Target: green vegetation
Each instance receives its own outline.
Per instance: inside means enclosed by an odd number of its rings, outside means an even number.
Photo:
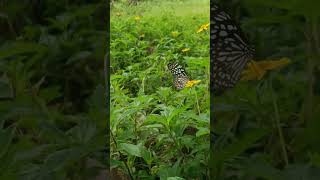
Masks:
[[[203,25],[209,23],[209,1],[189,0],[187,1],[148,1],[140,3],[136,6],[129,6],[124,2],[117,2],[113,4],[111,11],[111,116],[110,128],[112,133],[110,142],[111,156],[111,168],[115,169],[136,179],[153,179],[157,177],[163,179],[194,179],[198,178],[205,179],[209,175],[208,166],[210,142],[209,137],[209,114],[210,110],[209,91],[209,31],[207,30],[197,33],[198,29]],[[190,78],[202,81],[190,88],[185,88],[180,91],[174,89],[172,76],[167,67],[168,62],[179,62],[185,67]]]
[[[22,0],[5,0],[0,3],[0,110],[0,179],[6,180],[17,179],[43,180],[60,179],[93,179],[101,169],[106,169],[108,160],[105,152],[106,142],[108,138],[106,133],[105,96],[103,65],[106,43],[106,9],[104,1],[93,1],[87,4],[84,0],[70,1],[60,1],[50,0],[44,1]]]
[[[319,36],[320,32],[319,19],[320,15],[319,11],[320,3],[315,1],[280,1],[245,0],[241,1],[221,1],[221,3],[240,23],[244,31],[248,34],[253,45],[256,49],[256,56],[254,60],[274,60],[284,57],[291,58],[291,63],[282,69],[269,72],[259,81],[240,82],[238,86],[222,96],[214,98],[214,112],[216,120],[212,125],[213,131],[219,135],[213,140],[211,166],[213,179],[256,179],[277,180],[320,179],[319,168],[320,143],[319,138],[320,127],[319,118],[320,108],[319,73],[320,41]]]
[[[219,1],[240,24],[256,51],[255,61],[289,58],[292,63],[280,69],[269,71],[260,81],[242,81],[235,88],[220,96],[214,97],[214,111],[210,112],[209,89],[209,32],[205,25],[209,22],[209,0],[114,0],[112,4],[111,21],[111,72],[110,101],[111,109],[110,128],[112,136],[108,136],[104,79],[103,63],[106,51],[107,11],[105,1],[97,0],[59,0],[1,0],[0,6],[0,179],[52,180],[57,179],[94,179],[99,174],[117,179],[127,179],[131,176],[136,179],[206,179],[210,175],[213,180],[245,180],[250,179],[279,180],[320,180],[320,143],[319,139],[320,125],[320,85],[318,80],[320,75],[320,44],[319,1],[311,0],[259,0]],[[202,81],[192,87],[178,91],[173,88],[172,76],[166,67],[169,62],[181,62],[191,79]],[[211,124],[212,138],[209,142],[209,113],[214,114],[216,119]],[[109,161],[106,147],[110,139],[111,174],[107,171]],[[204,31],[198,32],[202,25]]]

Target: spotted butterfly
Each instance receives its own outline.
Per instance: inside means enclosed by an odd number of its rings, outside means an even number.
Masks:
[[[174,80],[174,86],[179,90],[183,89],[188,81],[189,81],[189,77],[187,75],[185,70],[180,64],[176,63],[169,63],[167,66],[168,68],[171,72],[173,76]]]
[[[213,86],[214,91],[221,92],[226,89],[234,87],[240,78],[241,73],[249,60],[253,59],[254,49],[248,46],[248,42],[240,28],[231,17],[216,4],[211,3],[210,34],[210,47],[211,61],[213,61],[211,65],[211,72],[213,72],[211,79]]]

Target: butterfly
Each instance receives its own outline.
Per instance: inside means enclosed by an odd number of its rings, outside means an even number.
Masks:
[[[253,58],[254,50],[253,48],[249,46],[248,41],[240,28],[231,17],[231,16],[224,11],[215,3],[211,3],[210,34],[210,51],[212,64],[211,65],[211,79],[213,86],[214,91],[218,92],[222,92],[229,88],[233,88],[240,78],[241,73],[248,62]]]
[[[187,76],[185,69],[180,65],[181,64],[174,62],[176,63],[169,63],[167,66],[168,68],[171,72],[173,76],[174,80],[174,85],[176,88],[176,89],[180,90],[184,88],[189,80],[188,74]]]

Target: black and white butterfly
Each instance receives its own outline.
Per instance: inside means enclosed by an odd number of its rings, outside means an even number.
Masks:
[[[254,49],[248,46],[248,42],[240,28],[231,17],[231,16],[224,11],[215,3],[211,3],[210,32],[210,51],[212,64],[211,65],[211,70],[212,74],[211,79],[213,86],[214,91],[221,92],[226,89],[234,87],[240,78],[241,73],[247,64],[249,60],[253,59]]]
[[[183,89],[188,81],[189,81],[189,77],[187,75],[185,70],[180,64],[175,62],[176,63],[169,63],[167,66],[168,68],[171,72],[173,76],[174,86],[179,90]]]

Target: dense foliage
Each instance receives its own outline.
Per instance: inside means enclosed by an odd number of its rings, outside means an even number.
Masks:
[[[256,50],[255,61],[291,58],[291,64],[279,70],[269,71],[261,80],[240,82],[235,88],[220,96],[214,96],[214,111],[210,112],[209,89],[209,24],[209,0],[168,0],[164,1],[146,0],[112,0],[111,25],[111,84],[110,89],[111,99],[110,138],[112,179],[127,179],[131,177],[137,179],[206,179],[210,173],[211,179],[264,179],[271,180],[320,179],[320,143],[318,139],[320,128],[320,85],[318,80],[320,75],[320,49],[319,2],[312,0],[264,0],[218,1],[240,24]],[[0,6],[0,179],[92,179],[102,174],[106,175],[109,160],[105,150],[108,141],[103,61],[106,53],[107,11],[105,1],[97,0],[2,0]],[[166,66],[170,62],[178,62],[185,66],[190,79],[202,81],[191,87],[178,91],[173,88],[171,75]],[[215,114],[211,121],[211,142],[209,138],[209,113]]]
[[[247,34],[256,51],[255,60],[272,60],[284,57],[291,59],[291,63],[284,68],[267,73],[260,81],[242,82],[234,89],[223,95],[214,97],[214,108],[215,121],[211,126],[216,135],[212,143],[211,169],[213,179],[267,179],[271,180],[314,179],[319,179],[320,158],[319,134],[320,130],[319,115],[319,96],[319,61],[320,49],[319,2],[313,1],[282,1],[270,0],[266,1],[258,0],[244,0],[240,1],[220,1],[221,5],[232,14],[235,19],[240,23],[242,28]]]
[[[105,93],[103,67],[106,43],[106,4],[102,1],[92,1],[88,4],[85,0],[69,1],[6,0],[0,2],[0,43],[0,131],[0,179],[89,179],[95,177],[101,169],[105,169],[108,161],[104,152],[107,140],[105,106]]]
[[[136,179],[153,179],[157,177],[163,179],[200,178],[204,179],[209,176],[208,165],[210,144],[209,139],[209,114],[210,110],[209,91],[209,34],[208,30],[209,16],[209,1],[205,0],[183,1],[147,1],[136,6],[129,6],[124,1],[113,4],[111,14],[111,116],[110,126],[112,135],[110,142],[111,154],[111,168],[116,169]],[[173,78],[166,65],[171,62],[178,62],[184,66],[190,79],[202,81],[190,88],[185,88],[180,91],[176,90],[173,85]]]

